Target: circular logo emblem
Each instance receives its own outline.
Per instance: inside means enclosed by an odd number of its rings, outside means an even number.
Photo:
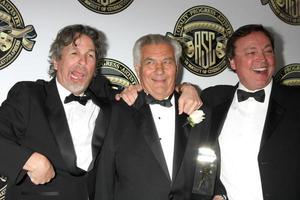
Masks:
[[[139,82],[137,78],[133,72],[124,64],[116,60],[108,58],[105,58],[99,61],[98,67],[100,68],[100,73],[106,76],[109,80],[113,89],[115,89],[119,90],[130,85],[131,84],[138,84]]]
[[[293,25],[300,25],[300,0],[261,0],[262,5],[265,5],[269,3],[270,6],[275,15],[279,18],[286,23]]]
[[[183,47],[182,63],[185,68],[196,75],[203,76],[212,76],[221,73],[227,66],[227,62],[225,56],[225,48],[228,37],[233,33],[233,28],[225,16],[221,12],[214,8],[208,6],[200,5],[191,8],[184,12],[177,21],[173,34],[167,32],[167,36],[175,39],[181,43]]]
[[[37,36],[35,31],[32,25],[24,26],[24,23],[22,17],[16,7],[9,1],[1,1],[0,4],[0,70],[6,67],[14,61],[18,57],[23,47],[28,51],[32,51],[35,41],[30,40]]]
[[[133,1],[134,0],[79,0],[80,3],[88,9],[94,12],[101,14],[114,14],[120,12],[128,7]]]
[[[294,64],[290,64],[282,68],[276,73],[275,77],[275,81],[277,81],[284,85],[293,86],[300,86],[300,63],[292,63]]]

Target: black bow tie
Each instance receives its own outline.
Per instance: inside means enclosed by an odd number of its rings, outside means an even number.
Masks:
[[[78,96],[73,95],[75,94],[70,94],[68,97],[67,95],[64,101],[64,103],[68,103],[74,101],[76,101],[83,105],[87,105],[86,104],[89,99],[91,99],[90,95]]]
[[[168,99],[158,100],[154,98],[150,95],[149,94],[145,96],[146,103],[149,104],[158,104],[165,107],[171,107],[172,105],[171,101],[170,101],[172,97],[172,95],[170,95]]]
[[[255,92],[247,92],[243,90],[238,89],[237,92],[238,102],[240,102],[246,100],[250,97],[253,97],[256,101],[260,102],[264,102],[265,94],[264,90],[260,90]]]

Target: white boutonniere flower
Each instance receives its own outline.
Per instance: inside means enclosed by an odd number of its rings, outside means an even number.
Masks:
[[[201,122],[205,119],[205,112],[204,114],[203,110],[197,110],[195,111],[189,115],[188,119],[187,117],[188,123],[192,126],[190,127],[194,127],[197,124]]]

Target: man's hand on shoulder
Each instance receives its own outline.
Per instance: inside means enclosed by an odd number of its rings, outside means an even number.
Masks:
[[[177,91],[181,93],[178,104],[179,108],[179,114],[185,113],[189,115],[190,114],[201,107],[203,103],[199,96],[197,87],[191,84],[187,83],[183,83],[176,87]],[[143,90],[142,85],[138,84],[136,85],[131,85],[123,90],[121,93],[116,95],[115,98],[118,102],[122,98],[129,106],[133,105],[136,100],[138,96],[138,92],[142,91]]]
[[[131,85],[124,89],[120,94],[116,94],[115,98],[118,102],[121,99],[123,99],[129,106],[133,105],[136,100],[138,96],[138,92],[142,91],[143,89],[141,85],[139,84],[135,85]]]
[[[198,89],[196,86],[189,83],[183,83],[176,87],[176,90],[180,93],[181,93],[178,103],[179,108],[179,114],[185,113],[189,115],[194,111],[198,109],[202,106],[203,103],[199,96]]]
[[[227,200],[227,197],[224,195],[215,195],[213,199],[214,200]]]

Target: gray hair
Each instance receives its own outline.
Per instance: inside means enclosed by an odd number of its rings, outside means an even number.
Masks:
[[[101,59],[105,57],[106,55],[108,46],[107,41],[105,34],[101,31],[86,25],[76,24],[74,25],[70,25],[65,27],[60,30],[56,37],[56,38],[51,45],[49,53],[49,61],[50,65],[48,73],[51,77],[55,77],[56,75],[56,70],[54,69],[54,65],[53,60],[56,60],[61,58],[61,56],[63,48],[75,42],[81,35],[85,35],[91,38],[95,46],[96,58],[96,67],[100,59]]]
[[[157,34],[149,34],[144,36],[143,36],[136,41],[135,44],[133,48],[133,58],[134,66],[141,64],[141,50],[145,45],[158,44],[167,44],[171,46],[172,46],[174,51],[176,64],[179,69],[180,65],[180,58],[182,54],[182,48],[180,44],[175,40],[163,35]]]

